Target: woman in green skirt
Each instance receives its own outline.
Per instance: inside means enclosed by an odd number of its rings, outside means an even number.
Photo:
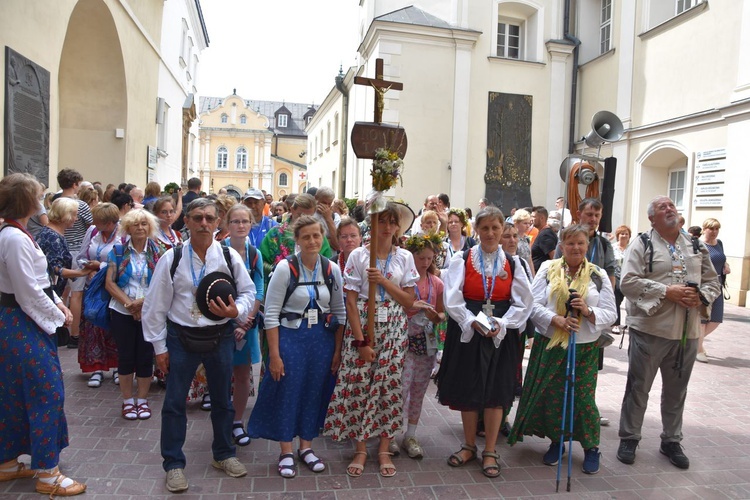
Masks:
[[[572,331],[576,331],[574,410],[572,439],[580,442],[585,454],[582,470],[588,474],[596,474],[599,469],[599,440],[600,434],[599,413],[595,400],[598,365],[598,338],[616,319],[615,299],[612,286],[605,272],[585,259],[588,248],[588,226],[575,224],[564,229],[561,234],[562,258],[545,262],[538,271],[532,285],[534,304],[531,319],[537,330],[524,382],[523,391],[509,441],[511,445],[523,440],[523,434],[550,438],[552,442],[542,461],[547,465],[557,465],[561,446],[565,449],[564,443],[560,443],[568,342]],[[566,305],[571,297],[570,289],[577,291],[571,302],[572,314],[566,316]]]

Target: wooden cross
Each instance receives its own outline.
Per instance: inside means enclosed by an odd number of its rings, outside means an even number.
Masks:
[[[387,91],[392,90],[403,90],[403,83],[386,81],[383,76],[383,59],[377,57],[376,61],[375,78],[371,78],[356,76],[354,79],[354,84],[371,86],[375,90],[374,111],[374,122],[378,124],[382,122],[382,113],[384,105],[384,96]]]

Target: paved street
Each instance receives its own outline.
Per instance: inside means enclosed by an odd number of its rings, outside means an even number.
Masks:
[[[372,441],[371,456],[362,478],[349,478],[344,470],[352,455],[351,445],[336,444],[327,439],[316,439],[315,449],[327,462],[328,470],[317,475],[302,467],[297,478],[285,481],[276,473],[277,444],[259,439],[238,450],[238,457],[250,470],[246,478],[233,479],[210,467],[211,426],[208,413],[200,410],[197,403],[189,407],[188,439],[184,449],[188,458],[186,473],[191,487],[181,498],[324,499],[402,499],[517,498],[524,497],[547,498],[687,499],[750,498],[750,354],[750,310],[727,305],[724,324],[706,341],[710,364],[696,364],[688,395],[683,444],[692,464],[688,471],[677,470],[658,452],[660,427],[659,409],[660,379],[655,383],[635,466],[622,465],[616,458],[618,413],[625,384],[627,337],[622,351],[615,345],[607,349],[605,367],[599,377],[598,402],[602,415],[612,419],[612,425],[602,429],[600,474],[586,477],[580,470],[583,454],[577,443],[574,451],[572,493],[555,495],[555,467],[544,466],[540,460],[549,443],[533,437],[511,448],[506,444],[500,445],[502,477],[492,481],[481,474],[479,461],[457,470],[444,463],[450,452],[458,450],[462,435],[459,414],[436,405],[433,385],[425,402],[419,435],[427,457],[416,462],[403,455],[394,460],[399,473],[391,479],[378,476]],[[60,350],[65,372],[66,408],[70,433],[70,447],[63,452],[61,466],[65,473],[88,484],[87,498],[165,498],[171,496],[166,490],[159,452],[160,411],[165,391],[155,386],[149,399],[155,416],[146,421],[128,422],[121,418],[119,392],[108,374],[99,390],[86,387],[87,377],[79,372],[75,350]],[[33,491],[33,479],[0,484],[0,499],[39,498]]]

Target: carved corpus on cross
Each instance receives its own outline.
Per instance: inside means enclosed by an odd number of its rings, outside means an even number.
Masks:
[[[403,84],[385,80],[383,76],[383,59],[377,58],[375,68],[375,78],[355,77],[354,84],[373,87],[374,93],[374,119],[373,123],[361,122],[356,122],[353,127],[351,137],[351,145],[358,159],[375,159],[375,153],[380,147],[395,152],[403,159],[407,146],[406,134],[403,128],[393,125],[382,124],[382,115],[384,104],[384,94],[390,90],[403,90]],[[385,204],[381,193],[375,192],[373,200],[381,200],[381,204],[372,200],[369,207],[371,231],[369,268],[377,267],[378,232],[378,214],[384,210]],[[374,335],[375,311],[376,307],[384,307],[381,303],[376,306],[377,294],[377,286],[370,281],[368,293],[368,303],[367,326],[363,333],[369,337],[369,344],[374,347]]]

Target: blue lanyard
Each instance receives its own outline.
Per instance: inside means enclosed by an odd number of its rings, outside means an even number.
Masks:
[[[104,234],[100,232],[99,234],[101,238],[102,243],[97,246],[96,257],[96,261],[101,261],[101,253],[104,248],[114,241],[116,235],[117,229],[117,225],[112,233],[111,239],[108,241],[104,238]]]
[[[428,285],[428,292],[427,303],[431,304],[432,298],[432,280],[430,275],[428,273],[427,277]],[[417,300],[421,300],[421,295],[420,293],[418,283],[416,287],[415,285],[415,291]]]
[[[174,246],[176,243],[176,234],[173,233],[173,231],[170,227],[169,231],[169,235],[167,235],[161,228],[159,229],[163,237],[170,242],[170,244]],[[175,238],[173,240],[172,235],[174,234]]]
[[[392,252],[391,254],[389,250],[389,254],[386,259],[384,267],[382,271],[383,276],[387,279],[388,268],[392,257]],[[380,284],[378,287],[380,294],[380,301],[383,302],[385,301],[385,293],[386,295],[385,288]],[[378,267],[379,259],[376,258],[376,267]]]
[[[491,298],[494,291],[496,280],[499,258],[499,254],[500,250],[499,248],[493,265],[492,278],[492,284],[488,295],[487,286],[487,280],[485,270],[482,248],[478,248],[478,252],[480,263],[481,274],[485,300],[487,300]]]
[[[597,247],[597,240],[596,236],[595,236],[593,241],[591,253],[591,257],[587,260],[590,262],[595,264],[596,253]]]
[[[250,246],[249,237],[246,237],[245,244],[245,266],[248,273],[252,272],[250,259],[249,256],[250,252],[249,251]],[[227,247],[231,246],[229,236],[224,241]]]
[[[308,281],[316,284],[312,285],[306,285],[307,290],[310,298],[310,308],[315,308],[315,294],[317,287],[317,274],[319,265],[319,259],[316,259],[316,263],[312,274],[312,278]],[[300,268],[303,280],[303,281],[307,282],[308,280],[306,276],[305,268],[300,259]]]
[[[204,262],[197,279],[196,276],[193,264],[193,254],[194,256],[192,245],[191,243],[188,247],[189,253],[189,258],[192,278],[193,286],[197,287],[205,275],[206,269],[206,263]]]

